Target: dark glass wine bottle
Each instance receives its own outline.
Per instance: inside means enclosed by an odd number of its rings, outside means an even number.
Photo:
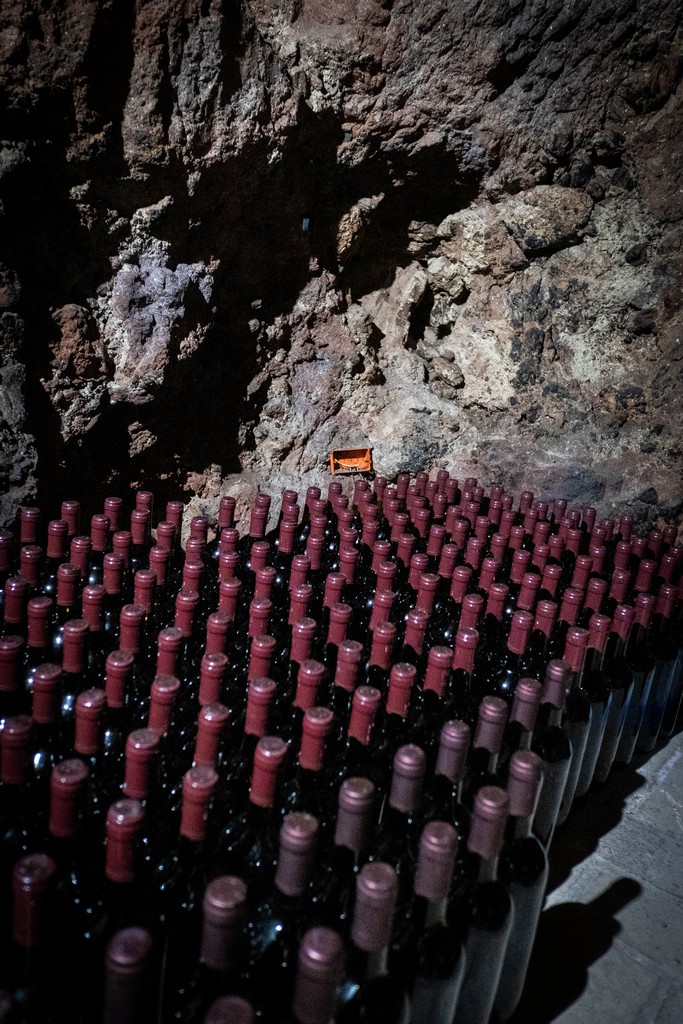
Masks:
[[[318,923],[330,926],[346,935],[350,926],[357,874],[367,859],[369,843],[376,812],[375,803],[376,792],[373,783],[368,778],[352,777],[344,780],[339,788],[333,841],[325,850],[326,855],[319,860],[318,877],[315,884],[313,919]]]
[[[198,960],[195,965],[187,964],[188,970],[177,988],[171,1019],[187,1024],[198,1024],[215,1019],[216,1024],[251,1023],[253,1019],[253,1008],[241,996],[225,994],[243,991],[245,987],[245,972],[248,960],[244,933],[247,923],[247,889],[243,880],[233,876],[221,876],[210,881],[204,893],[201,941]],[[218,1016],[221,1005],[227,1012],[233,1010],[233,1016]]]
[[[22,668],[25,645],[25,641],[23,637],[12,635],[0,636],[0,729],[6,718],[28,712],[30,708],[30,693],[24,685]]]
[[[40,787],[36,782],[31,763],[33,748],[33,723],[29,716],[22,715],[7,718],[0,730],[0,891],[6,892],[13,865],[21,856],[40,847],[45,835],[44,820],[39,817],[40,805]]]
[[[157,1018],[158,966],[154,940],[144,927],[132,926],[115,933],[106,950],[102,1024],[152,1024]]]
[[[10,1016],[7,1020],[19,1024],[59,1024],[62,1019],[60,1005],[46,979],[50,974],[52,946],[56,936],[50,920],[51,898],[56,867],[54,861],[45,853],[38,852],[26,855],[16,862],[12,875],[11,899],[12,903],[12,931],[10,948],[0,970],[0,986],[10,992],[17,1016]],[[3,901],[5,905],[10,895],[9,888]]]
[[[466,968],[458,1002],[455,1019],[463,1024],[489,1024],[514,918],[511,898],[506,886],[498,876],[498,862],[503,843],[508,811],[508,797],[504,790],[494,786],[484,786],[476,794],[467,846],[466,876],[470,879],[466,901],[456,903],[457,908],[466,915],[467,935],[465,947]]]
[[[325,927],[313,927],[303,935],[298,951],[296,975],[292,1003],[292,1024],[328,1024],[337,1019],[335,1015],[339,985],[341,980],[344,958],[344,946],[341,937],[332,929]],[[243,1024],[238,1020],[234,1024]]]
[[[545,895],[548,875],[548,862],[544,846],[530,831],[543,778],[541,758],[530,750],[518,750],[511,757],[506,789],[509,801],[509,817],[506,829],[506,837],[500,857],[500,877],[507,887],[512,901],[513,923],[495,998],[495,1010],[500,1021],[507,1021],[512,1015],[522,994]]]
[[[318,820],[310,814],[294,811],[283,819],[279,834],[279,850],[273,888],[252,915],[249,926],[250,965],[249,969],[250,983],[256,1010],[266,1019],[277,1019],[281,1007],[290,1005],[294,986],[294,968],[298,948],[306,922],[310,916],[312,887],[311,883],[319,826]]]
[[[570,667],[563,661],[555,659],[549,662],[546,670],[538,719],[532,738],[531,749],[540,756],[543,770],[543,783],[533,822],[533,830],[546,848],[550,847],[573,757],[573,748],[567,735],[562,726],[566,696],[570,678]]]
[[[608,677],[604,670],[607,641],[610,633],[611,621],[606,615],[594,614],[588,622],[589,632],[586,662],[582,679],[582,687],[591,705],[591,721],[585,749],[575,793],[575,798],[580,798],[586,794],[592,782],[604,738],[610,711],[611,691]]]
[[[340,988],[340,1005],[335,1018],[335,1024],[358,1024],[362,1022],[377,1024],[407,1024],[409,1017],[409,1004],[401,979],[390,971],[389,954],[393,923],[398,892],[398,879],[393,866],[379,861],[364,865],[357,877],[356,897],[351,930],[351,944],[344,979]]]
[[[406,744],[398,749],[393,759],[390,788],[380,820],[370,844],[370,860],[387,862],[396,870],[399,885],[398,900],[401,907],[409,901],[417,855],[422,818],[421,798],[425,780],[426,758],[423,750],[415,744]]]
[[[637,740],[637,750],[649,753],[656,746],[662,725],[676,666],[679,648],[672,635],[672,628],[674,609],[677,596],[677,588],[664,582],[660,587],[657,600],[657,604],[650,629],[649,645],[655,662],[651,672],[651,679],[642,721]]]
[[[498,764],[502,742],[509,709],[507,704],[501,697],[485,696],[479,706],[476,728],[474,734],[468,769],[463,788],[463,798],[466,805],[470,808],[481,786],[499,785]]]
[[[540,705],[542,688],[538,680],[531,678],[522,678],[516,685],[508,722],[505,728],[498,765],[498,772],[504,782],[507,778],[508,766],[512,755],[516,750],[529,749],[533,730],[535,726]]]
[[[462,928],[458,929],[448,922],[447,909],[458,845],[458,837],[454,827],[443,821],[432,821],[425,825],[421,835],[414,881],[413,896],[409,909],[395,929],[398,934],[392,945],[392,957],[396,971],[409,994],[411,1024],[436,1024],[453,1020],[465,969]]]
[[[254,905],[272,883],[277,854],[277,829],[280,818],[280,782],[287,749],[287,742],[278,736],[264,736],[258,740],[253,757],[253,766],[248,798],[245,809],[232,814],[221,826],[213,851],[213,873],[221,874],[228,873],[243,877],[249,888]]]

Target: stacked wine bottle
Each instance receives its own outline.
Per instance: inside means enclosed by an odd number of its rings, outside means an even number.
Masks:
[[[512,494],[440,471],[355,481],[351,495],[333,478],[326,497],[310,486],[300,508],[296,491],[284,490],[276,524],[268,530],[271,499],[259,493],[243,536],[235,528],[235,499],[223,496],[215,522],[201,515],[183,524],[184,505],[172,500],[156,522],[151,492],[137,491],[132,512],[112,496],[82,534],[78,501],[63,501],[59,518],[44,524],[37,507],[20,508],[15,531],[0,531],[0,909],[0,1021],[21,1024],[167,1024],[330,1023],[486,1024],[511,1018],[522,992],[545,893],[550,843],[577,800],[607,780],[610,770],[674,732],[683,686],[683,552],[672,526],[636,537],[633,516],[598,520],[596,510]]]

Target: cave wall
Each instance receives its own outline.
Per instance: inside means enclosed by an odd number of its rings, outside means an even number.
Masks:
[[[683,135],[681,8],[675,0],[265,0],[5,0],[0,18],[0,517],[7,522],[17,501],[39,499],[54,513],[58,497],[78,497],[93,511],[103,496],[141,484],[210,512],[224,489],[247,501],[259,484],[275,493],[289,483],[324,479],[327,453],[334,446],[371,445],[378,472],[442,465],[517,489],[526,484],[609,510],[630,508],[645,522],[679,522],[683,505],[681,477]]]

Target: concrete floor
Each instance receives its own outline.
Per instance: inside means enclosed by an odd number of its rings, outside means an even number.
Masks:
[[[683,1024],[683,732],[679,732],[649,755],[637,755],[630,767],[613,770],[605,785],[576,804],[565,826],[556,835],[551,853],[549,888],[523,998],[510,1024]]]

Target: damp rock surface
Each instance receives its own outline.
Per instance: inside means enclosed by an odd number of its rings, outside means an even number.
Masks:
[[[254,491],[325,478],[330,448],[369,445],[379,472],[442,466],[517,490],[525,485],[611,510],[631,508],[643,523],[680,521],[683,357],[681,12],[674,0],[475,2],[356,0],[188,0],[187,4],[69,0],[58,6],[7,0],[0,16],[0,375],[0,467],[3,522],[17,501],[38,499],[53,508],[68,493],[95,507],[103,494],[141,484],[212,513],[222,490],[232,490],[245,506]]]

